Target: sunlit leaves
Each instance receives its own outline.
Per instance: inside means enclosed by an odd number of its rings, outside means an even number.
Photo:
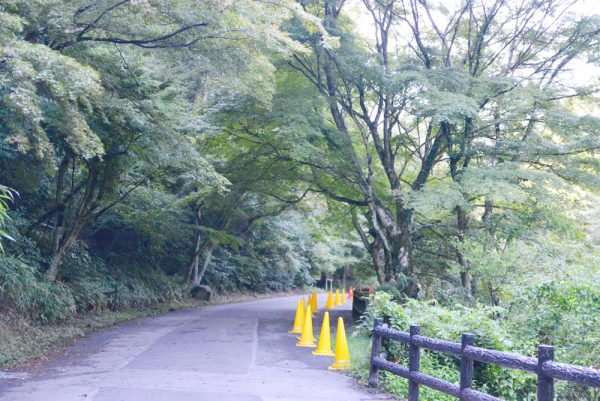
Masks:
[[[5,128],[0,128],[0,138],[6,143],[12,144],[19,152],[31,152],[41,159],[51,159],[57,146],[67,149],[85,159],[103,155],[104,149],[100,140],[90,128],[88,124],[88,116],[97,109],[101,91],[98,74],[93,70],[80,64],[72,58],[60,54],[43,45],[35,45],[17,39],[4,42],[0,50],[0,59],[3,66],[0,70],[1,109],[0,120]],[[53,142],[52,136],[58,140]]]

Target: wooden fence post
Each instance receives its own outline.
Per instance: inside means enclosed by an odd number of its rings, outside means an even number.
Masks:
[[[374,328],[372,336],[372,351],[370,368],[369,377],[369,385],[376,388],[378,387],[378,373],[379,369],[373,365],[373,359],[380,356],[382,343],[382,337],[378,334],[374,330],[383,325],[383,319],[377,318],[374,323]]]
[[[545,375],[542,371],[542,365],[547,361],[554,361],[554,347],[547,345],[538,345],[538,355],[537,378],[537,401],[553,401],[554,395],[554,381],[552,377]]]
[[[420,327],[415,325],[410,325],[410,335],[411,339],[409,347],[409,375],[413,372],[419,372],[420,366],[420,348],[413,344],[413,337],[420,334]],[[409,379],[408,394],[408,401],[419,401],[419,384]]]
[[[462,334],[461,339],[461,350],[460,373],[460,400],[464,400],[463,394],[463,390],[471,388],[473,379],[473,359],[466,357],[464,351],[467,346],[474,346],[474,334]]]

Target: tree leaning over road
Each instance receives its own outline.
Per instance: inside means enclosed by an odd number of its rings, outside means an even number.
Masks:
[[[252,94],[258,101],[268,102],[271,83],[254,73],[271,70],[268,52],[298,47],[273,23],[286,15],[281,13],[282,8],[293,14],[295,8],[285,7],[285,3],[239,2],[234,5],[206,2],[200,6],[195,2],[184,1],[170,4],[123,1],[115,2],[68,1],[34,2],[11,1],[2,6],[2,58],[3,90],[6,94],[2,101],[2,140],[9,146],[3,150],[3,167],[33,165],[39,169],[38,182],[48,175],[54,175],[54,185],[29,231],[51,225],[51,244],[47,252],[49,259],[46,275],[51,281],[56,278],[59,266],[83,230],[128,196],[132,191],[171,170],[195,171],[201,185],[216,186],[211,180],[218,175],[193,144],[202,127],[207,108],[215,112],[241,94]],[[216,66],[225,64],[237,72],[229,75]],[[218,40],[229,44],[223,48],[218,45]]]

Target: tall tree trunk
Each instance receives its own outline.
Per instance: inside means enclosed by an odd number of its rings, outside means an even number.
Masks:
[[[447,126],[448,134],[447,139],[450,173],[453,181],[459,184],[462,172],[467,169],[471,156],[468,150],[470,141],[473,135],[473,121],[471,117],[465,117],[462,134],[457,130],[458,139],[454,141],[450,134],[451,130],[449,125]],[[473,280],[471,274],[468,260],[460,249],[456,249],[457,259],[462,269],[460,275],[462,286],[468,298],[472,299],[473,292],[472,285]],[[457,205],[456,209],[457,223],[457,236],[460,243],[463,243],[468,229],[468,216],[467,211],[463,208]]]
[[[495,235],[495,229],[493,225],[493,200],[487,197],[484,204],[484,212],[482,216],[482,221],[484,224],[485,229],[493,238]]]
[[[414,272],[413,259],[413,246],[412,229],[413,225],[414,211],[410,209],[404,209],[401,213],[399,222],[400,232],[397,239],[394,243],[396,248],[395,251],[395,261],[396,265],[395,274],[395,281],[399,283],[403,283],[402,293],[408,297],[413,298],[418,298],[422,291]]]
[[[61,241],[64,233],[65,217],[66,210],[63,201],[63,193],[65,186],[65,177],[68,170],[70,159],[68,152],[62,160],[57,171],[55,194],[55,201],[56,217],[53,235],[51,252],[53,256],[50,265],[51,266],[49,276],[56,276],[57,265],[60,261],[58,256],[61,245]],[[57,258],[57,262],[53,260]]]
[[[370,254],[375,272],[379,283],[382,284],[386,281],[386,272],[385,274],[386,265],[384,261],[382,261],[381,252],[383,248],[383,244],[381,240],[372,229],[371,233],[374,238],[371,243],[359,223],[356,211],[353,209],[351,213],[352,218],[352,222],[363,243],[363,244]],[[371,221],[368,218],[367,221]]]
[[[461,282],[464,290],[469,298],[471,298],[473,294],[472,289],[472,278],[469,263],[467,259],[461,251],[457,249],[457,257],[460,264],[462,268],[461,275]],[[457,207],[457,232],[460,243],[464,242],[465,236],[468,229],[468,216],[466,211],[462,207]]]
[[[57,173],[57,181],[56,188],[55,205],[57,212],[56,224],[54,228],[52,246],[49,265],[45,273],[46,280],[54,281],[58,275],[58,269],[63,260],[89,219],[93,208],[93,202],[98,184],[98,177],[99,173],[97,168],[90,168],[86,181],[84,194],[76,210],[67,210],[63,201],[63,194],[65,186],[65,177],[71,158],[67,153],[62,160]],[[72,215],[69,220],[66,216]],[[73,204],[71,199],[68,204]]]
[[[394,261],[393,263],[394,258],[393,249],[388,249],[383,246],[384,262],[384,282],[396,285],[396,279],[394,273]]]
[[[386,281],[385,272],[385,264],[382,260],[381,256],[381,252],[383,248],[383,246],[380,240],[376,240],[373,244],[373,246],[369,248],[369,252],[371,256],[373,262],[373,266],[377,276],[378,281],[381,285]]]
[[[200,226],[202,213],[200,207],[193,208],[194,212],[194,222],[195,220],[194,234],[193,249],[190,262],[188,266],[188,273],[187,275],[188,281],[192,281],[192,279],[198,275],[198,270],[201,242],[201,237]]]
[[[59,238],[57,247],[52,253],[48,269],[45,273],[46,280],[55,281],[58,275],[58,269],[67,253],[71,248],[73,244],[78,237],[81,231],[85,225],[85,221],[77,221],[75,227],[65,231],[63,235]]]
[[[211,244],[206,251],[205,255],[205,259],[202,268],[199,272],[197,277],[195,277],[194,283],[197,287],[201,282],[211,262],[213,252],[214,248]]]
[[[398,250],[397,254],[398,268],[398,273],[406,276],[412,279],[414,272],[412,260],[413,246],[411,229],[412,231],[414,216],[414,211],[411,209],[401,209],[399,213],[399,227],[400,231],[398,241]]]

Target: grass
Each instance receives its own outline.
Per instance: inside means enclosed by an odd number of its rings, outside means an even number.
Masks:
[[[363,335],[355,335],[353,332],[348,338],[348,346],[352,361],[352,368],[350,373],[361,382],[361,384],[367,384],[371,352],[371,338]]]
[[[348,373],[358,380],[361,385],[367,386],[369,373],[372,339],[364,334],[352,335],[348,339],[348,344],[350,353],[352,360],[352,368]],[[406,400],[408,389],[408,380],[394,375],[388,372],[381,371],[379,375],[380,381],[380,389],[393,396],[402,400]],[[420,399],[424,401],[447,401],[454,400],[454,398],[421,385],[421,390]],[[424,358],[424,371],[429,374],[440,373],[440,366],[427,366],[431,362],[429,358]]]
[[[362,386],[368,386],[368,379],[370,366],[370,362],[372,341],[371,337],[364,334],[352,333],[348,338],[348,346],[352,361],[352,368],[346,372],[356,379]],[[383,391],[401,400],[405,400],[407,395],[407,380],[394,376],[385,372],[380,372],[380,386],[379,391]]]
[[[163,312],[169,309],[170,305],[165,305],[159,308],[151,308],[139,310],[123,311],[114,312],[110,311],[99,314],[87,314],[74,317],[60,323],[50,324],[40,324],[29,321],[15,313],[3,313],[0,317],[0,337],[2,341],[0,345],[0,368],[9,368],[27,361],[42,357],[61,347],[71,343],[76,339],[94,331],[114,325],[118,323]]]

